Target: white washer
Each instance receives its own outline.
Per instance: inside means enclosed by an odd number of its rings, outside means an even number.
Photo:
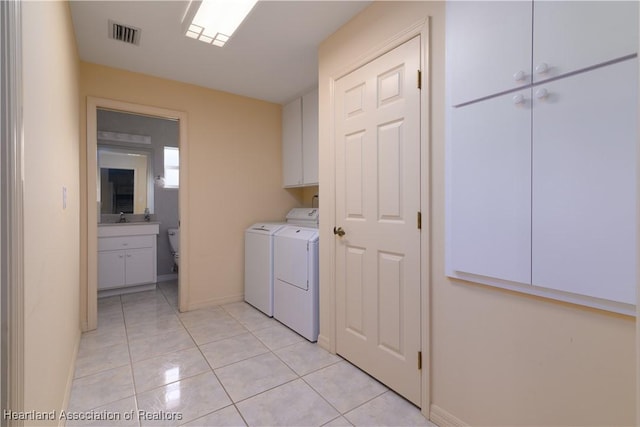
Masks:
[[[274,234],[283,227],[286,223],[257,223],[249,227],[245,232],[245,276],[244,295],[245,301],[258,309],[270,317],[273,316],[273,248]]]
[[[319,330],[319,291],[318,244],[319,240],[318,229],[318,209],[294,209],[287,216],[288,224],[277,231],[274,240],[274,317],[278,320],[310,341],[317,341]]]

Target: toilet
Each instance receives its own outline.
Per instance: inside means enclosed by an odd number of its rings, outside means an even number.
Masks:
[[[180,233],[178,228],[168,228],[167,232],[171,249],[173,255],[176,268],[179,267],[179,237]]]

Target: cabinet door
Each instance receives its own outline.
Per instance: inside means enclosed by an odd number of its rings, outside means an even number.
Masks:
[[[531,1],[448,1],[446,12],[446,32],[447,78],[450,84],[450,105],[457,105],[487,96],[527,85],[531,80],[532,7]]]
[[[303,158],[303,164],[302,168],[303,174],[303,184],[318,184],[318,119],[318,90],[316,89],[302,97],[302,116],[303,144],[302,148]]]
[[[534,1],[533,55],[534,81],[539,81],[588,67],[628,55],[636,53],[638,49],[638,1]]]
[[[117,250],[119,251],[106,251],[98,252],[98,290],[124,286],[125,284],[125,251]]]
[[[302,185],[302,116],[301,99],[299,98],[283,107],[282,123],[283,129],[283,141],[282,145],[283,163],[283,184],[285,187]]]
[[[635,303],[636,228],[635,219],[637,193],[636,182],[637,102],[637,60],[633,59],[538,86],[534,90],[534,94],[545,89],[549,95],[535,101],[533,121],[533,285],[631,304]]]
[[[531,246],[530,234],[531,194],[531,146],[530,137],[531,115],[530,89],[519,93],[504,95],[462,107],[452,109],[450,128],[448,187],[449,193],[447,220],[449,224],[448,275],[464,278],[464,273],[529,284],[531,276],[530,262]]]
[[[151,248],[143,248],[139,249],[131,249],[126,251],[126,285],[132,285],[144,283],[152,283],[156,281],[155,270],[155,251]]]

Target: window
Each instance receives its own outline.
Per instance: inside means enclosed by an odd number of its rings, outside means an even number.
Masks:
[[[179,148],[175,147],[164,147],[164,188],[179,188]]]

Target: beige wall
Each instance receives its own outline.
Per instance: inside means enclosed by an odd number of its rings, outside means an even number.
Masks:
[[[309,186],[311,187],[306,187],[302,189],[302,207],[318,207],[318,200],[314,200],[313,198],[315,195],[319,195],[319,186]]]
[[[78,60],[68,3],[63,2],[22,2],[24,116],[24,232],[25,346],[24,367],[25,375],[24,394],[25,409],[47,411],[63,409],[73,372],[73,364],[80,334],[78,309],[79,297],[79,153]],[[63,187],[67,187],[67,207],[63,209]]]
[[[445,228],[444,53],[444,4],[440,2],[377,2],[325,41],[320,48],[320,184],[323,190],[320,206],[326,220],[333,205],[333,182],[329,94],[331,77],[343,71],[358,58],[382,44],[424,17],[431,16],[431,158],[430,171],[422,171],[431,178],[431,251],[430,294],[431,341],[428,350],[431,360],[431,400],[435,409],[472,425],[632,425],[635,420],[635,323],[633,319],[604,312],[448,279],[444,271]],[[331,304],[327,290],[332,286],[331,263],[325,250],[321,255],[321,305]],[[322,308],[321,334],[330,340],[334,338],[333,323]],[[321,248],[334,244],[329,223],[321,229]]]
[[[85,144],[86,112],[84,108],[86,95],[186,112],[188,119],[188,158],[181,158],[186,164],[189,186],[189,203],[187,212],[180,212],[181,223],[189,222],[189,234],[185,240],[188,245],[189,290],[188,307],[192,308],[243,299],[244,231],[252,222],[281,219],[290,208],[299,206],[302,200],[302,190],[282,190],[281,157],[281,106],[279,105],[172,81],[87,63],[81,63],[82,132],[81,177],[86,177]],[[82,274],[86,275],[86,258],[82,258]],[[83,241],[86,230],[83,222]]]

